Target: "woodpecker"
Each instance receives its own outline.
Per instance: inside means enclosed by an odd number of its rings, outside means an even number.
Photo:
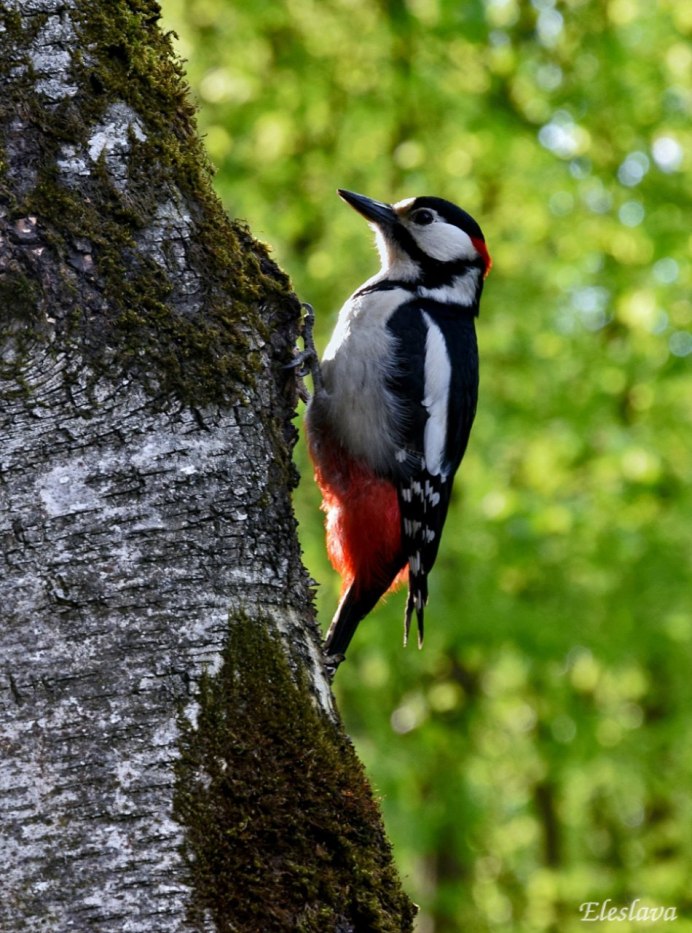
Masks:
[[[478,354],[474,322],[491,261],[480,226],[466,211],[438,197],[415,197],[389,205],[340,188],[338,195],[368,221],[375,233],[382,269],[355,291],[342,307],[332,336],[319,365],[312,340],[310,312],[306,321],[304,358],[311,358],[314,389],[306,414],[308,445],[325,511],[328,556],[343,580],[342,596],[325,640],[326,663],[331,677],[344,657],[357,626],[386,592],[409,579],[404,622],[404,644],[415,612],[420,648],[424,633],[424,611],[428,598],[427,579],[437,556],[455,474],[465,452],[476,410],[478,391]]]

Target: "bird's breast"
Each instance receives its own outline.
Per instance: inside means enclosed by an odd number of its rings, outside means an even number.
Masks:
[[[350,299],[340,313],[336,328],[323,357],[322,369],[327,397],[325,411],[331,431],[351,455],[365,462],[378,473],[386,473],[393,463],[397,441],[397,421],[394,398],[387,388],[387,379],[391,368],[396,362],[396,338],[386,325],[393,312],[410,296],[402,287],[367,293]]]

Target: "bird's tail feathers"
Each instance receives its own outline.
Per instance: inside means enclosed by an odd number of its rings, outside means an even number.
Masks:
[[[425,573],[416,573],[410,567],[408,597],[405,611],[404,630],[404,647],[408,644],[411,621],[415,610],[417,626],[417,640],[418,648],[422,649],[424,638],[424,610],[428,600],[427,577]]]
[[[324,650],[327,655],[344,655],[359,623],[374,607],[383,593],[383,589],[369,589],[364,591],[354,582],[345,592],[338,606],[325,640]]]

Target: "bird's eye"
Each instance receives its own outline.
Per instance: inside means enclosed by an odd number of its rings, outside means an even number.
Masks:
[[[418,225],[428,225],[432,223],[434,219],[433,213],[429,210],[421,209],[413,214],[412,217],[413,221]]]

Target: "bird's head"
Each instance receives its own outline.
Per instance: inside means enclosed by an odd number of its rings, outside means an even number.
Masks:
[[[391,276],[413,280],[419,279],[443,283],[475,268],[484,279],[490,270],[492,263],[480,226],[468,213],[452,203],[440,198],[426,196],[406,199],[393,204],[387,204],[340,188],[338,195],[369,221],[375,231],[383,268]]]

